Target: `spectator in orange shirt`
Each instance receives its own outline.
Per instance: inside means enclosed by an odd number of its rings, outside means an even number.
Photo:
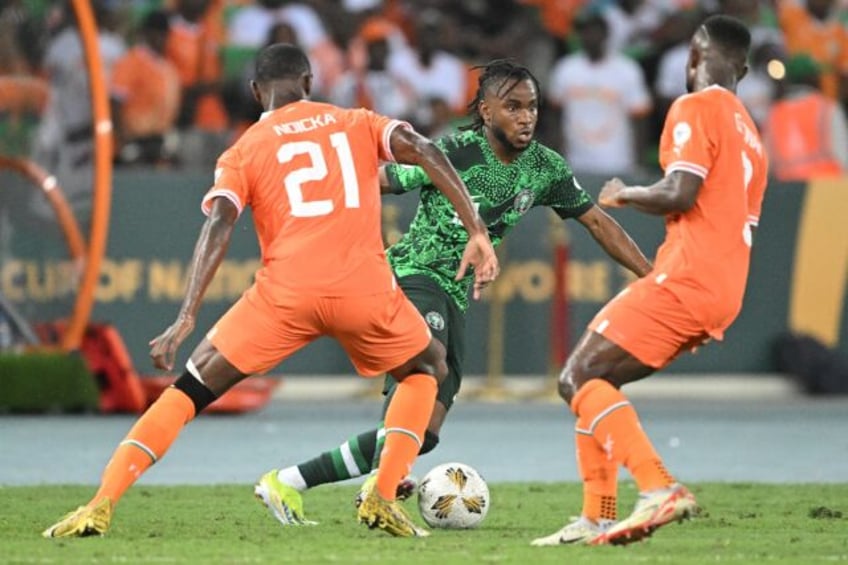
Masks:
[[[820,85],[823,92],[832,99],[848,102],[848,30],[837,18],[835,0],[806,0],[806,7],[797,0],[778,0],[778,14],[781,27],[785,33],[787,51],[792,55],[804,53],[813,58],[821,67]]]
[[[139,43],[117,61],[113,69],[111,92],[116,129],[118,157],[120,162],[157,164],[170,160],[171,156],[165,147],[166,135],[175,127],[180,101],[180,83],[177,68],[163,56],[170,26],[167,14],[161,11],[154,11],[147,15],[141,25]]]
[[[766,124],[764,139],[772,164],[771,172],[778,179],[784,181],[804,181],[814,178],[841,176],[848,168],[848,125],[845,114],[840,105],[823,94],[818,86],[820,82],[820,66],[807,55],[795,55],[786,62],[786,77],[781,86],[781,97],[771,106]]]
[[[167,57],[177,68],[182,88],[182,101],[178,124],[181,128],[193,126],[204,131],[223,131],[228,125],[228,118],[220,96],[222,73],[215,30],[205,21],[204,16],[212,4],[210,0],[177,0],[177,14],[171,18],[170,27],[165,50]]]

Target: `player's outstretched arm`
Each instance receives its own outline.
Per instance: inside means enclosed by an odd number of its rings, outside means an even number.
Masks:
[[[673,171],[659,181],[649,186],[627,186],[620,179],[616,178],[606,182],[599,195],[598,201],[601,206],[611,208],[629,206],[646,213],[657,215],[686,212],[693,206],[703,181],[700,176],[684,171]]]
[[[196,316],[206,290],[216,272],[226,253],[238,213],[236,206],[226,198],[219,197],[212,200],[210,213],[200,232],[189,269],[188,279],[181,308],[175,322],[161,334],[150,341],[151,350],[150,355],[156,368],[172,370],[179,345],[185,340],[194,328]]]
[[[398,162],[420,166],[434,185],[452,204],[469,235],[469,239],[456,276],[457,280],[463,278],[468,267],[474,267],[474,298],[478,299],[483,288],[495,279],[499,271],[499,265],[485,225],[474,208],[470,194],[454,168],[446,156],[432,141],[409,129],[403,128],[394,128],[390,140],[392,153]]]
[[[577,218],[609,256],[621,265],[640,277],[644,276],[651,270],[652,265],[626,231],[611,217],[597,206],[594,206]]]

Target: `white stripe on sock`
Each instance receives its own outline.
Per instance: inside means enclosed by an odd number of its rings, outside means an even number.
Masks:
[[[620,408],[630,405],[629,401],[622,401],[608,407],[595,417],[592,421],[589,428],[590,433],[594,434],[595,429],[601,420],[610,413]]]
[[[300,492],[306,491],[308,489],[308,485],[300,472],[298,466],[292,466],[281,470],[277,474],[278,480],[283,483],[294,488]]]
[[[351,478],[362,476],[362,473],[359,468],[351,451],[349,442],[345,442],[340,447],[340,451],[347,470]]]
[[[407,435],[415,440],[420,449],[421,445],[422,447],[422,442],[418,435],[411,431],[403,428],[386,428],[386,434],[391,433],[401,433]]]
[[[121,442],[120,445],[131,445],[136,447],[140,449],[148,455],[151,459],[153,463],[157,463],[158,459],[155,453],[147,446],[140,442],[132,439],[128,439]]]

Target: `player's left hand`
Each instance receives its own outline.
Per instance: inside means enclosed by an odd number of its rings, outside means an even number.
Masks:
[[[609,208],[618,208],[623,206],[623,204],[618,197],[620,193],[627,186],[617,177],[606,182],[601,190],[598,198],[598,202],[602,207]]]
[[[183,317],[181,316],[161,334],[150,341],[149,344],[151,347],[150,356],[153,361],[154,366],[160,369],[172,371],[175,361],[176,352],[180,345],[190,334],[194,330],[195,322],[192,317]]]
[[[483,231],[469,236],[469,240],[465,248],[455,280],[459,281],[464,277],[469,266],[473,267],[474,272],[473,299],[479,300],[482,290],[489,284],[495,280],[499,273],[499,263],[492,244],[487,232]]]

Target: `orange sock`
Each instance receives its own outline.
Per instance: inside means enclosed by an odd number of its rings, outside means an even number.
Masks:
[[[580,388],[572,402],[572,407],[581,422],[589,422],[585,430],[593,435],[596,440],[612,460],[626,467],[636,482],[640,491],[645,491],[671,486],[675,481],[668,471],[642,428],[635,410],[622,392],[603,379],[593,379]]]
[[[617,520],[617,484],[618,463],[610,458],[594,437],[583,430],[588,427],[588,421],[584,426],[584,421],[579,419],[576,426],[575,440],[578,466],[583,483],[583,504],[582,515],[596,522],[602,519],[609,520]]]
[[[131,485],[154,463],[162,457],[178,435],[180,431],[195,415],[194,403],[182,390],[171,387],[165,390],[135,424],[113,454],[103,473],[100,487],[90,504],[95,504],[104,498],[109,498],[114,505]]]
[[[432,414],[437,392],[437,381],[433,376],[424,374],[414,374],[408,376],[398,384],[386,414],[385,423],[386,436],[376,479],[376,490],[384,500],[395,500],[397,487],[402,478],[408,474],[419,452],[426,429]]]

